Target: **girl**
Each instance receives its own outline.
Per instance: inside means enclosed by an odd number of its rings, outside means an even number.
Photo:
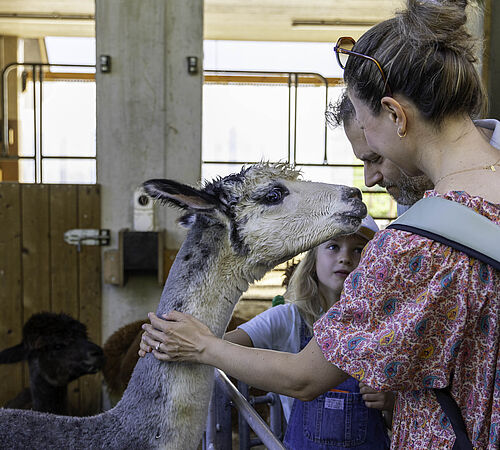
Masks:
[[[362,250],[378,229],[372,218],[367,215],[356,234],[337,237],[328,241],[309,251],[293,272],[285,296],[288,303],[273,307],[225,335],[224,339],[240,345],[297,353],[304,348],[312,337],[312,327],[315,321],[339,300],[345,279],[358,264]],[[381,411],[372,408],[377,406],[392,411],[392,394],[374,391],[367,386],[360,387],[357,380],[351,378],[308,403],[285,396],[281,396],[284,414],[288,424],[284,442],[287,448],[299,450],[354,448],[359,449],[385,449],[390,446]],[[143,350],[149,350],[149,346],[142,344]]]

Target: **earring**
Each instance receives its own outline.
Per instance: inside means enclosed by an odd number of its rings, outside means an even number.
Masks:
[[[398,137],[402,138],[401,139],[405,137],[406,137],[407,133],[406,129],[403,134],[401,131],[401,129],[398,129],[397,132]]]

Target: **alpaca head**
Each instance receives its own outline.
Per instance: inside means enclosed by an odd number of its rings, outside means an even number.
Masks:
[[[244,257],[248,265],[270,268],[339,234],[346,234],[354,232],[367,212],[358,189],[345,186],[311,182],[299,180],[299,173],[284,164],[259,163],[242,169],[239,173],[226,176],[205,184],[200,190],[169,180],[150,180],[144,183],[145,190],[150,196],[180,207],[189,212],[182,220],[185,224],[195,223],[197,217],[204,216],[214,225],[223,226],[227,231],[233,250]]]
[[[103,366],[104,360],[102,349],[88,339],[85,325],[65,314],[59,314],[44,312],[33,315],[26,323],[23,328],[23,340],[21,344],[7,349],[0,353],[0,363],[10,363],[27,360],[30,367],[30,376],[35,376],[54,387],[64,387],[70,382],[83,375],[97,372]]]

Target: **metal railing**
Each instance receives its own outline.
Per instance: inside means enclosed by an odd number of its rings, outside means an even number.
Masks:
[[[323,163],[317,163],[297,162],[297,122],[298,90],[299,86],[311,84],[323,86],[325,88],[324,103],[325,112],[329,104],[328,96],[329,80],[318,73],[306,72],[253,71],[211,70],[204,70],[205,77],[209,77],[213,75],[220,77],[228,76],[233,77],[233,82],[237,83],[239,79],[251,83],[252,77],[259,78],[260,84],[264,80],[258,77],[274,77],[282,80],[282,83],[286,83],[288,88],[288,159],[286,162],[293,166],[298,165],[306,167],[362,167],[362,164],[352,164],[328,163],[328,129],[326,121],[323,130]],[[231,161],[203,160],[202,163],[209,164],[236,164],[240,165],[255,164],[260,161]]]
[[[95,69],[96,65],[38,63],[28,62],[14,62],[6,66],[2,71],[1,79],[2,89],[2,110],[3,114],[2,139],[3,145],[0,154],[0,158],[13,159],[27,158],[35,160],[35,177],[38,181],[41,175],[43,135],[43,91],[44,73],[43,68],[58,67]],[[8,76],[14,68],[21,67],[31,68],[33,75],[33,119],[34,141],[34,157],[29,156],[21,157],[17,155],[10,155],[9,148],[8,99]],[[324,103],[325,111],[328,105],[328,93],[329,83],[328,79],[318,73],[306,72],[249,71],[211,70],[204,70],[205,79],[214,76],[220,77],[229,76],[234,78],[234,82],[249,77],[279,77],[286,81],[288,89],[288,163],[294,166],[297,165],[297,119],[298,89],[300,84],[309,84],[320,85],[325,88]],[[327,146],[328,142],[327,126],[325,122],[323,133],[323,163],[314,163],[300,162],[300,166],[311,167],[362,167],[362,164],[328,164]],[[203,160],[205,164],[254,164],[260,161],[215,161]],[[44,159],[50,158],[93,159],[93,157],[77,156],[43,156]],[[38,90],[35,88],[38,82]]]
[[[281,403],[277,394],[269,393],[263,396],[255,397],[248,396],[248,386],[243,383],[238,383],[240,389],[239,391],[222,371],[215,369],[215,383],[210,404],[205,434],[202,442],[204,450],[232,450],[232,434],[231,407],[236,408],[238,412],[239,450],[247,450],[254,446],[264,444],[268,450],[281,450],[286,449],[281,442],[283,428],[281,418]],[[251,405],[264,403],[269,404],[270,413],[270,427]],[[259,439],[251,439],[249,429],[254,431]]]

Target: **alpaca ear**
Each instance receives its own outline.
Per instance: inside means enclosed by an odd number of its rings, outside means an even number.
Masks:
[[[179,183],[175,181],[166,179],[153,179],[142,183],[147,194],[154,199],[158,199],[164,202],[170,203],[183,209],[199,211],[200,212],[214,210],[217,206],[218,202],[216,198],[205,192],[184,184]]]
[[[6,349],[0,352],[0,364],[7,364],[14,363],[22,361],[26,358],[26,351],[24,347],[23,343],[14,346]]]

